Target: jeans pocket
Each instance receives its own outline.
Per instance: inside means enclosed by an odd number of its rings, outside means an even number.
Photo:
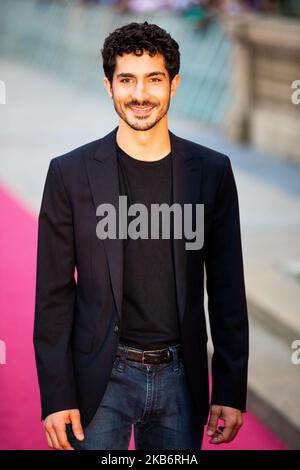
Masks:
[[[173,364],[173,371],[175,374],[180,376],[185,374],[185,367],[183,362],[182,359],[178,358],[180,359],[175,360]]]
[[[121,373],[124,371],[125,367],[125,362],[126,361],[122,360],[121,356],[116,356],[113,363],[112,372]]]

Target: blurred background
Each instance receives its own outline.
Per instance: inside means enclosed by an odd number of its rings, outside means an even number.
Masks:
[[[0,263],[0,449],[47,449],[40,420],[39,396],[32,341],[36,265],[37,219],[49,160],[87,142],[102,137],[117,125],[118,119],[102,84],[103,72],[100,51],[106,36],[117,27],[132,21],[155,23],[167,30],[181,46],[181,86],[170,107],[169,128],[177,134],[227,154],[231,160],[238,188],[246,285],[250,325],[250,351],[248,408],[244,425],[235,441],[227,445],[226,449],[300,449],[300,245],[300,0],[221,0],[217,1],[161,0],[86,1],[56,0],[0,0],[0,204],[1,210]],[[225,449],[209,445],[205,438],[204,449]],[[129,448],[135,449],[133,437]]]

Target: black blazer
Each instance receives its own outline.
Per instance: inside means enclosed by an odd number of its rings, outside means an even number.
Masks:
[[[117,127],[107,135],[51,160],[47,175],[39,214],[34,343],[42,407],[42,420],[50,413],[66,409],[79,408],[84,428],[90,422],[100,403],[110,376],[119,338],[122,319],[123,239],[99,239],[96,234],[96,207],[102,203],[111,203],[118,210],[119,187],[116,150],[115,150]],[[248,321],[244,279],[237,191],[229,157],[218,152],[177,136],[170,131],[173,172],[173,203],[204,203],[205,225],[204,246],[199,250],[185,250],[186,239],[173,239],[176,286],[184,364],[199,423],[207,423],[209,403],[234,407],[245,411],[246,401],[248,350]],[[210,403],[208,381],[207,335],[204,308],[204,293],[206,281],[210,326],[214,348],[212,363],[213,389]],[[77,279],[73,272],[76,267]]]

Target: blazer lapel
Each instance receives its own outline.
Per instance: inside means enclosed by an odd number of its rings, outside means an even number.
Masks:
[[[117,238],[119,231],[119,197],[120,193],[116,147],[116,139],[117,127],[99,141],[99,146],[95,155],[87,159],[87,169],[95,210],[102,203],[111,203],[116,210],[116,218]],[[181,205],[188,203],[197,203],[200,193],[200,165],[194,163],[196,159],[187,157],[184,141],[169,131],[171,141],[172,163],[173,203],[177,202]],[[107,239],[102,240],[106,252],[114,297],[120,321],[121,320],[122,310],[123,278],[123,239]],[[183,232],[183,239],[173,239],[173,253],[179,318],[182,323],[184,316],[186,301],[186,255],[185,244],[186,240]]]
[[[179,203],[182,207],[182,216],[183,214],[184,204],[195,204],[200,200],[201,180],[201,171],[200,158],[198,159],[193,155],[187,153],[187,145],[184,140],[169,131],[171,141],[172,159],[173,183],[173,203]],[[189,241],[182,230],[183,237],[180,239],[173,238],[174,262],[178,306],[179,320],[183,321],[186,305],[187,279],[187,255],[185,243]]]
[[[87,159],[87,170],[91,188],[95,209],[95,216],[97,207],[101,204],[106,203],[111,204],[116,210],[116,228],[117,238],[113,239],[107,238],[102,240],[98,239],[98,243],[103,242],[107,258],[115,302],[119,318],[121,321],[122,307],[123,275],[123,239],[118,239],[119,227],[119,196],[120,192],[119,188],[118,171],[116,149],[116,134],[118,127],[117,127],[99,141],[99,146],[95,155]]]

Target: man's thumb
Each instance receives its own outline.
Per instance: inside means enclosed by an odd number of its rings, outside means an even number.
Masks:
[[[75,436],[77,440],[83,440],[84,438],[84,434],[80,418],[80,414],[79,410],[76,410],[76,412],[72,412],[70,417],[72,425],[72,429]]]

